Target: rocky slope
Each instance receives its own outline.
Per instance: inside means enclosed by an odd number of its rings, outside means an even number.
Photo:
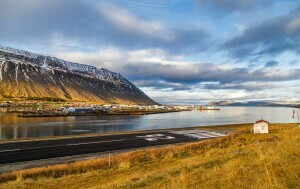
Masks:
[[[58,98],[69,101],[88,101],[108,103],[146,104],[157,104],[133,84],[119,74],[102,68],[101,69],[91,66],[69,62],[59,59],[53,57],[45,56],[21,50],[0,46],[0,98],[8,97],[21,98],[36,97],[43,98],[47,97]]]

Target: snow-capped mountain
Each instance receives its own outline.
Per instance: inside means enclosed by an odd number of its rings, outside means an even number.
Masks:
[[[60,98],[66,100],[91,101],[96,101],[108,103],[125,103],[148,104],[154,104],[156,103],[134,85],[118,73],[112,72],[103,68],[99,69],[93,66],[69,62],[54,57],[46,56],[21,50],[0,46],[0,97],[17,97],[21,98],[34,97],[51,97]]]

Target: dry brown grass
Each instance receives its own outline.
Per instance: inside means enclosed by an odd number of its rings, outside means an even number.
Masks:
[[[266,135],[254,135],[249,132],[249,127],[231,135],[232,136],[177,146],[169,146],[161,148],[154,148],[135,151],[117,155],[111,158],[111,162],[110,167],[108,158],[102,158],[61,165],[17,171],[0,175],[0,179],[1,183],[0,188],[300,188],[300,129],[292,124],[271,125],[271,133]]]

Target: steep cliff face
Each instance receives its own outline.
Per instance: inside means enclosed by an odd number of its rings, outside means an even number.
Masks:
[[[84,101],[88,101],[108,103],[146,104],[157,104],[133,84],[119,74],[105,69],[99,69],[93,66],[86,65],[69,62],[59,59],[53,57],[45,56],[20,50],[0,46],[0,97],[36,97],[47,97],[60,98],[65,100]]]

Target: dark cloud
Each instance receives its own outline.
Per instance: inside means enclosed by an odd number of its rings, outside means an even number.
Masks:
[[[203,85],[204,90],[205,89],[214,90],[222,90],[226,89],[233,90],[238,90],[255,91],[259,91],[267,89],[271,89],[275,88],[275,86],[271,84],[261,84],[253,83],[235,84],[222,84],[218,83],[216,84],[207,84]]]
[[[70,46],[74,45],[91,47],[108,46],[116,46],[128,49],[153,48],[163,48],[171,52],[181,53],[186,52],[198,52],[207,47],[205,42],[208,38],[207,32],[200,28],[185,28],[187,29],[176,28],[168,31],[163,24],[135,16],[126,10],[102,2],[78,0],[46,0],[42,1],[34,0],[2,0],[0,3],[0,23],[1,27],[0,34],[0,41],[21,44],[33,43],[50,47],[51,44],[64,43],[66,40]]]
[[[269,61],[267,62],[266,62],[265,66],[266,68],[273,67],[277,66],[279,63],[280,62],[274,61]]]
[[[287,15],[275,17],[264,21],[259,24],[249,28],[245,30],[243,34],[235,37],[223,44],[223,48],[229,50],[234,57],[243,58],[248,56],[257,55],[261,56],[263,55],[267,55],[279,53],[289,50],[300,52],[299,46],[300,38],[300,9],[296,9]]]
[[[176,88],[175,83],[178,87],[185,86],[193,86],[196,84],[208,82],[217,82],[225,87],[232,88],[237,88],[242,86],[236,84],[243,84],[249,82],[256,82],[283,81],[298,80],[300,71],[299,69],[289,70],[286,72],[278,70],[257,70],[251,71],[245,68],[241,68],[223,69],[217,66],[218,65],[199,63],[200,64],[194,63],[196,64],[186,63],[184,66],[180,65],[167,64],[153,63],[148,63],[146,64],[127,64],[122,67],[122,73],[131,80],[136,81],[143,81],[148,80],[153,81],[161,81],[165,82],[163,86],[167,83],[169,84],[173,84],[172,88]],[[148,83],[147,87],[151,85],[155,87],[163,83],[158,82]],[[244,89],[251,90],[250,87],[248,89],[244,85]],[[252,87],[255,89],[255,86]],[[233,84],[235,85],[228,85]]]

